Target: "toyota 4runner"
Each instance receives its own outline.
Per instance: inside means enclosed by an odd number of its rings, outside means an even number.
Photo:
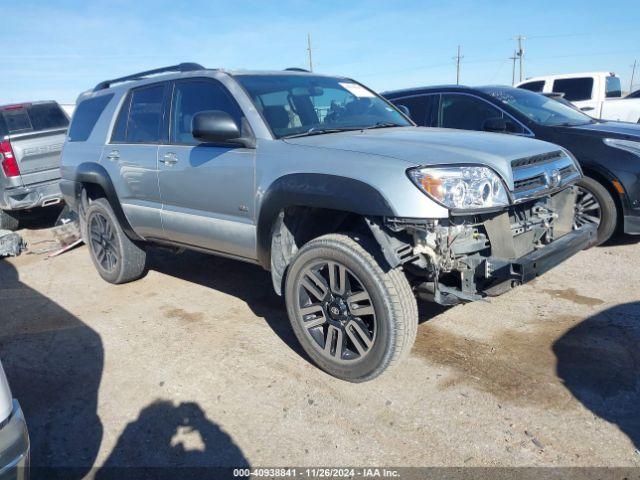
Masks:
[[[271,271],[275,291],[284,296],[292,328],[308,355],[329,374],[354,382],[373,379],[409,351],[414,340],[418,321],[416,297],[450,305],[496,295],[536,277],[594,242],[594,227],[574,228],[575,181],[581,178],[581,169],[568,151],[546,142],[511,136],[416,127],[404,113],[355,80],[298,71],[238,72],[204,68],[196,64],[182,64],[103,82],[80,97],[63,151],[61,188],[66,201],[79,212],[83,234],[96,269],[106,281],[117,284],[139,279],[145,272],[147,244],[194,249],[255,263]]]

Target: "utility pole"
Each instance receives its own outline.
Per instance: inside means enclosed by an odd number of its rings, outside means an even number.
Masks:
[[[634,60],[634,63],[632,67],[632,71],[630,84],[629,91],[632,92],[633,90],[634,80],[636,67],[637,65],[637,60]]]
[[[309,32],[307,36],[308,44],[307,48],[308,54],[309,69],[312,73],[313,71],[312,50],[311,41],[311,36]]]
[[[516,38],[518,42],[518,46],[516,54],[519,60],[519,79],[521,83],[524,79],[524,71],[523,67],[524,59],[524,54],[523,41],[527,38],[519,34]]]
[[[465,57],[461,55],[461,47],[459,44],[457,48],[457,56],[452,58],[456,61],[456,84],[459,85],[460,83],[460,71],[461,59]]]
[[[515,50],[512,57],[509,57],[510,60],[512,60],[512,86],[515,86],[515,75],[516,67],[517,53]]]

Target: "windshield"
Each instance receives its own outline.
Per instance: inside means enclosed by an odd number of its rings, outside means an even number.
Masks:
[[[307,135],[357,129],[412,125],[409,121],[393,107],[369,90],[351,80],[319,76],[282,74],[283,75],[239,75],[234,77],[246,90],[270,127],[275,136],[279,138],[297,135]]]
[[[576,109],[573,108],[553,99],[527,90],[507,87],[482,87],[481,91],[494,97],[503,103],[510,106],[536,123],[547,126],[557,126],[561,125],[565,126],[582,125],[595,122],[592,118]]]

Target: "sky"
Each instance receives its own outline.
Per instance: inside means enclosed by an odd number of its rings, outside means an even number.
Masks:
[[[600,70],[615,72],[621,77],[624,89],[628,89],[634,58],[640,63],[640,0],[619,0],[610,4],[588,0],[569,0],[513,2],[491,0],[423,1],[332,1],[281,0],[277,2],[236,0],[232,2],[209,0],[178,1],[152,0],[125,1],[59,0],[52,1],[0,0],[3,22],[0,37],[2,68],[0,79],[0,103],[53,99],[63,103],[74,103],[79,93],[104,80],[148,69],[184,62],[198,62],[205,66],[232,69],[278,69],[308,66],[307,34],[311,34],[314,71],[351,77],[379,91],[425,85],[456,83],[455,55],[458,44],[462,47],[461,84],[511,84],[512,61],[517,35],[525,36],[524,76]],[[640,64],[634,82],[640,89]]]

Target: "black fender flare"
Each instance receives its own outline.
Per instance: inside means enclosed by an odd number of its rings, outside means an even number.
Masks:
[[[81,185],[86,184],[93,184],[97,185],[104,191],[106,199],[109,203],[125,234],[133,241],[144,241],[132,228],[125,215],[109,174],[103,166],[95,162],[87,162],[80,164],[76,169],[74,181]]]
[[[358,214],[365,216],[390,217],[395,216],[394,211],[380,192],[370,185],[359,180],[335,175],[312,173],[296,173],[282,176],[273,182],[266,191],[262,199],[257,224],[257,254],[259,262],[265,269],[270,269],[271,241],[274,227],[281,211],[288,207],[312,207],[329,209]]]

